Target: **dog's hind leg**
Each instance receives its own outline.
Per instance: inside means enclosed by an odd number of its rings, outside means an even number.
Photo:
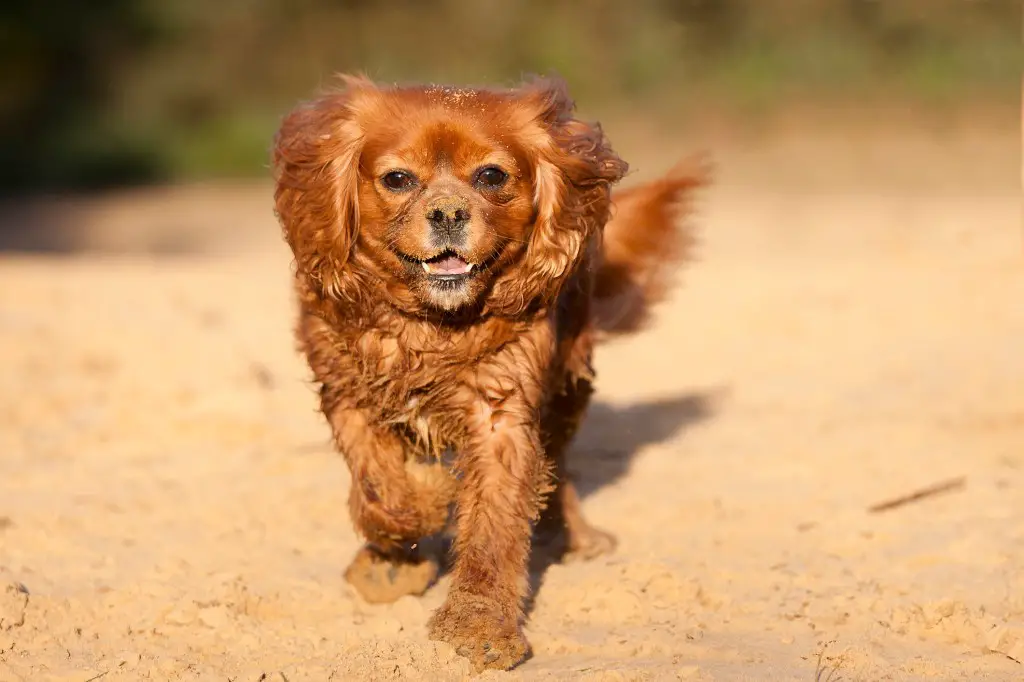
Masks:
[[[551,465],[554,476],[554,488],[535,528],[535,545],[537,549],[555,553],[562,561],[588,560],[613,551],[616,546],[615,538],[608,533],[592,526],[584,519],[578,494],[566,466],[567,451],[580,426],[593,393],[589,364],[581,361],[588,354],[580,353],[578,367],[570,360],[565,387],[549,402],[542,421],[542,435],[546,455]],[[577,345],[585,346],[588,342],[585,336],[577,339]]]

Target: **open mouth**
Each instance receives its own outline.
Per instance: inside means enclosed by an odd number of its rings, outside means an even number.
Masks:
[[[445,280],[455,280],[467,277],[472,274],[475,264],[467,261],[453,251],[446,251],[427,260],[419,262],[425,273],[430,277]]]

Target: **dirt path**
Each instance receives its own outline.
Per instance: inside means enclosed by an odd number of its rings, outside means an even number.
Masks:
[[[737,153],[737,165],[707,199],[701,259],[651,332],[601,349],[599,399],[573,459],[591,519],[620,537],[619,553],[595,563],[553,567],[544,578],[528,628],[536,656],[512,674],[489,673],[481,679],[562,680],[1018,680],[1024,678],[1024,265],[1016,176],[991,183],[1013,154],[966,172],[944,185],[777,182],[775,169]],[[0,564],[0,681],[173,680],[462,680],[469,667],[446,646],[427,642],[424,625],[448,584],[388,607],[368,607],[354,597],[339,575],[358,544],[345,517],[346,471],[329,447],[314,395],[292,345],[287,255],[277,242],[264,188],[234,189],[228,210],[210,190],[184,200],[192,215],[230,210],[232,222],[263,235],[236,245],[222,239],[211,254],[174,256],[50,255],[0,257]],[[174,229],[175,205],[156,196],[157,214],[136,204],[93,215],[113,232],[149,217]],[[964,487],[880,514],[867,507],[939,481],[962,477]],[[793,162],[787,172],[817,179],[814,169]]]

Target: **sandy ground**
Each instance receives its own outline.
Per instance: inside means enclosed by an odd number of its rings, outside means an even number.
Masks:
[[[734,144],[720,155],[722,181],[704,200],[701,256],[650,332],[601,349],[599,397],[572,459],[591,520],[619,536],[619,552],[591,563],[552,567],[543,577],[527,629],[536,655],[515,672],[483,675],[493,680],[1024,680],[1024,272],[1016,137],[947,140],[940,130],[865,141],[791,139],[786,147]],[[448,586],[380,608],[359,602],[340,575],[358,545],[345,514],[347,471],[330,448],[308,376],[292,345],[288,255],[278,240],[265,185],[153,190],[78,204],[53,202],[18,214],[28,226],[19,246],[47,251],[73,240],[91,252],[0,255],[0,681],[92,680],[462,680],[470,669],[448,646],[428,642],[424,623]],[[878,514],[869,506],[959,476],[962,487]],[[639,178],[671,163],[664,153],[636,153]],[[653,148],[639,131],[619,148]]]

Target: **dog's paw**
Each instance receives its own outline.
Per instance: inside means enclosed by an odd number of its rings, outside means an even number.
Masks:
[[[422,595],[435,581],[439,572],[438,562],[431,558],[402,560],[388,557],[365,545],[356,555],[344,574],[345,579],[352,585],[365,601],[372,603],[389,603],[407,595]]]
[[[458,654],[468,659],[477,672],[487,669],[509,670],[524,660],[529,651],[529,645],[517,621],[508,617],[497,602],[484,597],[457,592],[452,592],[445,603],[431,618],[428,626],[430,639],[449,643]]]
[[[614,552],[617,546],[617,539],[608,532],[589,526],[584,526],[582,530],[570,533],[567,539],[565,551],[562,557],[562,562],[567,563],[591,560],[599,556]]]

